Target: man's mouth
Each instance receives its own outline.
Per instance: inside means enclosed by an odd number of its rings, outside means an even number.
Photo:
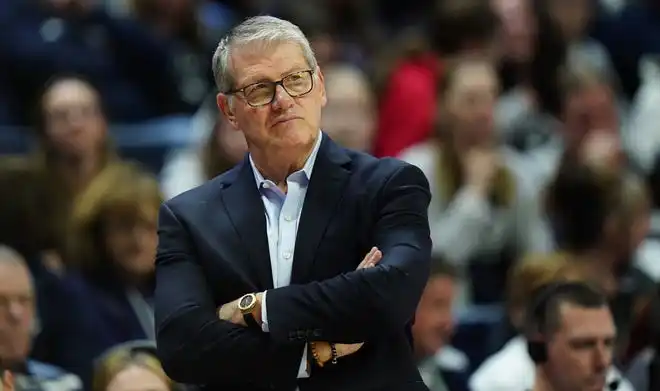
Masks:
[[[284,118],[276,120],[273,125],[274,126],[288,122],[298,119],[300,118],[298,117],[286,117],[288,118]]]

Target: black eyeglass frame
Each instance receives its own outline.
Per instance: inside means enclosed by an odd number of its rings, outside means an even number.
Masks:
[[[275,98],[277,90],[277,85],[281,86],[288,95],[294,98],[301,97],[307,95],[314,89],[315,83],[314,79],[315,71],[311,69],[299,71],[291,73],[276,81],[264,81],[252,83],[243,87],[225,92],[225,95],[234,95],[241,94],[244,100],[249,106],[257,108],[258,107],[262,107],[271,104]],[[246,99],[245,90],[259,84],[265,84],[272,85],[272,94],[269,100],[262,104],[256,105],[252,104]],[[291,76],[302,74],[304,73],[308,74],[311,80],[310,87],[308,91],[298,94],[292,94],[283,83]]]

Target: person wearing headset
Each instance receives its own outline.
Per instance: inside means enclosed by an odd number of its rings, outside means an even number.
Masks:
[[[605,295],[587,284],[579,282],[570,282],[545,285],[535,296],[526,313],[526,329],[529,355],[535,363],[536,369],[533,391],[587,391],[616,390],[621,379],[608,379],[607,374],[613,360],[613,346],[616,335],[615,325]]]

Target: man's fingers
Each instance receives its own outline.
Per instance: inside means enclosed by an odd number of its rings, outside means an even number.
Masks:
[[[356,269],[357,270],[364,268],[370,263],[372,258],[374,255],[378,250],[376,247],[372,247],[371,249],[365,256]]]
[[[362,261],[358,266],[356,270],[372,267],[379,263],[382,258],[383,254],[377,247],[372,247],[372,248]]]
[[[383,256],[382,252],[380,250],[376,249],[375,253],[374,253],[370,262],[372,265],[373,266],[374,266],[379,263]]]

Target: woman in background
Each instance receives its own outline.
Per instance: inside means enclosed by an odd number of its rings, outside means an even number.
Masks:
[[[374,150],[374,154],[379,157],[399,155],[402,151],[414,145],[425,141],[432,136],[439,99],[443,98],[437,91],[438,82],[443,79],[448,62],[467,54],[481,54],[495,58],[499,51],[498,32],[500,25],[498,17],[487,0],[447,0],[437,2],[429,19],[428,28],[422,35],[431,38],[413,39],[405,43],[404,58],[397,58],[385,82],[378,108],[378,122]],[[401,55],[395,52],[395,57]]]
[[[447,69],[443,83],[440,87],[441,99],[438,137],[409,148],[400,157],[404,160],[421,168],[429,181],[433,198],[429,211],[433,251],[461,269],[465,280],[459,302],[469,300],[465,282],[472,280],[471,294],[473,301],[480,303],[499,301],[502,297],[508,265],[515,259],[528,252],[545,251],[549,246],[549,240],[532,192],[523,181],[517,156],[499,144],[495,130],[494,109],[499,90],[496,68],[487,59],[467,58],[458,61]]]
[[[242,160],[247,150],[247,145],[243,134],[230,128],[226,120],[222,114],[217,114],[213,127],[206,137],[203,144],[175,152],[167,161],[160,174],[161,188],[165,199],[169,199],[181,193],[196,187],[228,170]]]
[[[121,345],[114,348],[102,357],[95,367],[92,391],[133,391],[138,390],[161,391],[171,391],[174,387],[174,383],[168,378],[155,354],[155,345],[151,350],[147,349],[133,348]]]
[[[163,200],[156,178],[135,165],[126,163],[105,169],[77,199],[71,218],[68,234],[67,260],[71,266],[71,272],[65,278],[64,284],[69,295],[69,306],[75,309],[76,316],[71,325],[78,331],[68,343],[71,349],[77,349],[77,372],[88,385],[91,377],[91,361],[103,352],[119,343],[140,339],[153,339],[155,331],[152,305],[154,262],[157,240],[156,229],[158,210]]]

